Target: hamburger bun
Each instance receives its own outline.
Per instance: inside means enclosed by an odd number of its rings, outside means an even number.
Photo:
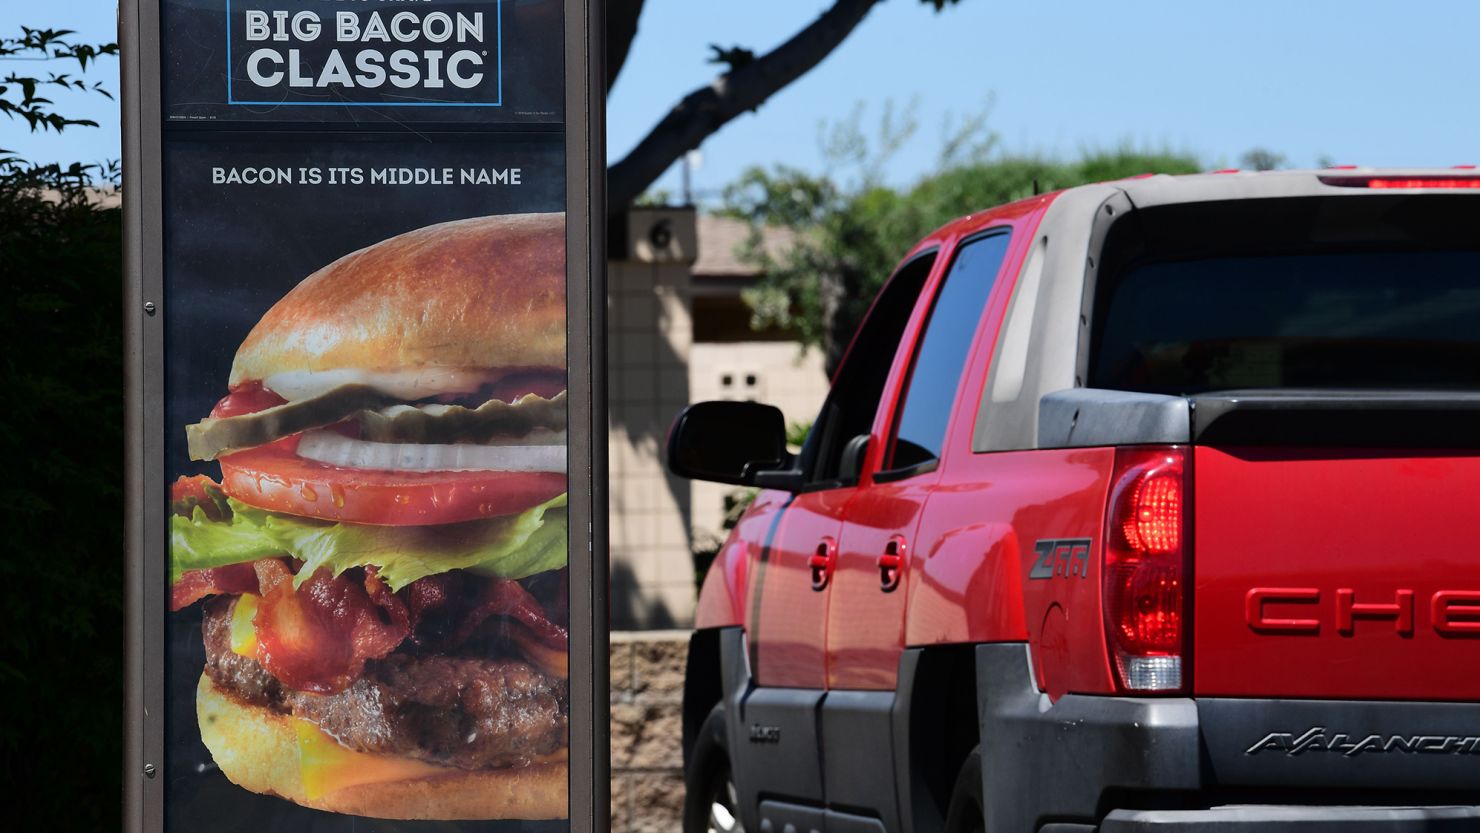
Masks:
[[[229,380],[231,387],[286,371],[375,370],[428,367],[495,369],[566,367],[565,220],[562,213],[493,216],[454,221],[410,231],[346,255],[308,276],[269,310],[248,335],[235,356]]]
[[[245,703],[219,690],[204,673],[197,688],[197,713],[202,739],[228,780],[252,792],[279,796],[299,804],[329,812],[387,819],[464,820],[518,819],[522,820],[561,819],[568,817],[568,760],[552,760],[527,766],[474,771],[445,767],[445,774],[348,786],[310,799],[299,774],[299,745],[292,717]]]

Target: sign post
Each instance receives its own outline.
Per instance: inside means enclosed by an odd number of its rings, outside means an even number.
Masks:
[[[599,832],[607,828],[603,141],[600,2],[589,0],[128,0],[123,3],[128,433],[128,660],[126,828],[131,831],[404,830]]]

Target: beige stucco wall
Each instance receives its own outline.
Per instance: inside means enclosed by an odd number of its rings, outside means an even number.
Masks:
[[[693,292],[737,293],[734,281],[747,268],[729,251],[745,239],[744,223],[696,217],[692,210],[643,208],[630,211],[614,247],[621,255],[608,264],[609,487],[612,625],[616,629],[689,627],[697,595],[691,533],[705,541],[720,532],[726,486],[690,482],[669,476],[663,464],[663,444],[672,419],[687,403],[711,399],[753,399],[780,406],[789,421],[812,421],[825,395],[827,382],[820,353],[803,354],[792,342],[694,343]],[[696,259],[709,272],[695,280]]]
[[[609,263],[609,391],[610,419],[609,452],[610,536],[613,627],[684,627],[691,622],[695,599],[694,570],[688,540],[689,484],[665,473],[660,450],[673,416],[691,400],[688,377],[692,332],[688,301],[689,267],[686,263],[643,263],[627,261]]]

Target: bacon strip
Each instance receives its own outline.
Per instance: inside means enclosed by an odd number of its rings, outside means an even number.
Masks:
[[[409,634],[409,619],[404,605],[387,590],[377,577],[368,575],[363,586],[343,576],[335,577],[327,570],[319,570],[296,590],[290,581],[282,581],[262,597],[255,620],[258,643],[257,658],[266,670],[291,689],[328,695],[345,691],[362,673],[367,660],[388,656]]]
[[[443,643],[455,628],[458,605],[465,595],[463,576],[461,572],[449,572],[426,577],[412,583],[402,591],[409,609],[412,639],[416,644],[430,646]]]
[[[184,572],[171,588],[171,611],[178,611],[208,596],[215,595],[235,595],[258,592],[258,578],[252,562],[209,569],[192,570]]]
[[[280,585],[293,579],[293,571],[283,559],[263,559],[252,563],[260,588],[258,592],[263,595],[269,594]]]
[[[224,496],[217,482],[203,474],[191,477],[181,476],[171,485],[171,509],[174,514],[188,518],[192,516],[194,508],[200,507],[210,521],[225,521],[230,514],[222,500]]]
[[[467,640],[491,616],[506,616],[524,626],[541,642],[548,646],[565,650],[568,644],[568,633],[566,629],[550,621],[535,598],[516,581],[491,579],[484,584],[478,598],[467,612],[449,643],[453,647]]]
[[[418,580],[398,594],[391,591],[372,567],[336,576],[322,568],[295,590],[293,583],[295,563],[284,558],[266,558],[250,563],[184,573],[172,588],[171,610],[179,610],[211,595],[258,594],[261,598],[254,622],[257,638],[257,659],[267,671],[292,690],[331,695],[346,690],[363,672],[367,661],[387,656],[409,638],[418,646],[440,651],[452,650],[467,641],[493,616],[509,620],[501,637],[546,672],[564,675],[569,631],[554,622],[536,598],[517,581],[477,578],[455,571]]]
[[[368,567],[365,571],[364,588],[369,599],[384,611],[391,624],[410,633],[412,625],[407,605],[378,577],[378,570],[374,567]]]

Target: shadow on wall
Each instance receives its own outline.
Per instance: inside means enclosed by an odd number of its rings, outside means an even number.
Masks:
[[[661,454],[671,420],[690,400],[689,363],[693,332],[690,296],[691,272],[695,247],[692,210],[634,210],[622,229],[613,229],[608,302],[608,382],[611,455],[609,488],[612,628],[621,629],[681,628],[690,620],[694,602],[694,561],[690,550],[691,530],[690,483],[667,474]],[[670,228],[665,248],[656,248],[651,229]]]
[[[612,630],[632,630],[637,629],[656,630],[676,628],[678,624],[665,603],[660,599],[649,599],[638,585],[635,573],[626,563],[614,561],[610,569],[610,617]]]

